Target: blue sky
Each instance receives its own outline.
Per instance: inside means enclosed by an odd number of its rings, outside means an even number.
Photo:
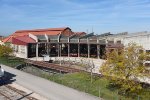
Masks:
[[[67,26],[69,27],[74,31],[86,31],[91,32],[93,27],[94,32],[97,34],[108,32],[116,33],[128,31],[128,32],[149,31],[150,31],[150,0],[0,0],[0,35],[8,35],[12,33],[17,30],[24,29],[50,28],[53,27],[63,27]]]

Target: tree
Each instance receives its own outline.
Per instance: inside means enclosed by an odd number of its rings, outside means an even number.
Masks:
[[[0,57],[6,57],[10,55],[13,51],[11,47],[6,45],[0,45]]]
[[[146,60],[147,56],[145,52],[143,52],[143,48],[134,43],[130,43],[128,46],[121,50],[115,50],[107,54],[107,61],[101,66],[100,71],[104,76],[108,76],[110,80],[110,84],[114,84],[112,85],[115,86],[119,87],[120,90],[122,94],[133,94],[131,93],[137,94],[141,92],[139,91],[143,88],[142,87],[140,83],[140,79],[147,77],[148,77],[150,71],[149,70],[145,65]]]

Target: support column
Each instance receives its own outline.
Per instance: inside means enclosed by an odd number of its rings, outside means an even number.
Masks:
[[[38,42],[36,45],[36,62],[38,59]]]
[[[62,44],[59,45],[60,51],[60,57],[61,57],[62,45]]]
[[[90,58],[90,44],[88,44],[88,58]]]
[[[28,51],[29,44],[27,45],[25,51],[26,49],[26,58],[30,58],[27,56],[29,56]]]
[[[49,54],[49,45],[50,44],[46,43],[47,50],[47,54]]]
[[[100,46],[101,45],[97,44],[97,58],[100,59]]]
[[[80,44],[78,44],[78,57],[80,57]]]
[[[70,57],[70,44],[68,42],[68,57]]]
[[[58,45],[57,43],[57,47],[58,51],[57,49],[58,53],[58,57],[59,57],[60,49],[59,43]]]
[[[48,54],[50,57],[51,46],[50,42],[49,44],[48,42]]]

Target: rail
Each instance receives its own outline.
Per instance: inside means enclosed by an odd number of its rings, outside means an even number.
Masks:
[[[41,61],[37,61],[27,60],[26,63],[34,65],[42,68],[46,68],[59,71],[61,72],[68,73],[80,72],[84,70],[82,70],[73,68],[64,66],[62,66],[55,64]]]
[[[28,100],[38,100],[35,98],[29,96],[33,93],[28,94],[25,92],[17,89],[8,85],[3,85],[2,87],[1,85],[0,92],[0,96],[3,96],[4,99],[9,100],[15,100],[13,99],[19,100],[23,99]]]

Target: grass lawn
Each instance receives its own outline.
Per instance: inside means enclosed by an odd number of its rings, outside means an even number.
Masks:
[[[113,89],[108,88],[109,81],[105,78],[93,77],[93,82],[91,83],[90,79],[90,75],[86,73],[75,73],[71,74],[65,74],[61,75],[63,74],[57,75],[59,74],[51,75],[52,76],[43,75],[43,77],[56,82],[60,84],[63,84],[64,85],[78,90],[89,93],[96,96],[103,98],[107,100],[150,100],[150,90],[148,89],[149,90],[144,90],[140,96],[135,96],[135,98],[124,97],[120,95],[117,94],[117,90],[112,88]]]
[[[23,64],[24,63],[24,59],[20,58],[12,57],[0,57],[0,64],[3,64],[11,67],[15,67],[20,64]]]
[[[76,89],[80,91],[86,92],[93,95],[103,98],[106,100],[150,100],[150,90],[149,88],[142,91],[140,95],[138,97],[137,95],[132,98],[124,97],[120,95],[118,95],[117,89],[112,88],[108,88],[109,81],[106,78],[102,77],[100,78],[95,76],[92,78],[93,80],[91,84],[91,78],[89,74],[85,73],[81,73],[63,74],[53,74],[49,75],[49,74],[38,73],[38,71],[37,70],[38,76],[39,76],[55,82],[72,88]],[[12,57],[7,58],[5,57],[1,57],[0,59],[0,63],[6,65],[10,66],[11,67],[15,67],[20,64],[22,64],[24,63],[24,59]],[[32,72],[31,72],[32,74],[34,73]]]

